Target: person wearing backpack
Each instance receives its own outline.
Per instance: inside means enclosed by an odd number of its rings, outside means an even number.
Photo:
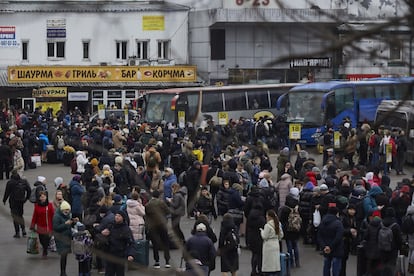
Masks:
[[[414,205],[410,205],[407,209],[406,215],[403,219],[401,227],[403,232],[407,234],[408,240],[409,251],[408,258],[408,272],[410,273],[414,273]]]
[[[238,252],[239,248],[239,237],[237,232],[237,228],[233,220],[233,217],[227,212],[223,217],[220,230],[218,249],[220,254],[221,260],[221,270],[223,276],[230,272],[232,276],[236,276],[236,274],[239,269],[239,256]]]
[[[287,250],[290,255],[290,263],[291,267],[300,267],[300,259],[299,254],[298,241],[300,237],[300,232],[302,221],[299,212],[299,188],[293,187],[286,198],[286,202],[284,206],[279,209],[279,217],[283,227],[284,238],[287,246]]]
[[[14,238],[20,238],[20,228],[23,237],[26,237],[25,224],[23,216],[24,210],[24,204],[29,198],[31,193],[31,189],[29,184],[26,180],[21,178],[17,172],[18,171],[13,170],[11,175],[11,179],[7,182],[5,192],[3,198],[3,202],[5,206],[7,200],[9,200],[9,204],[13,220],[13,224],[15,229],[15,233]]]
[[[396,218],[396,213],[393,207],[386,207],[382,212],[382,228],[386,228],[387,237],[389,238],[379,236],[378,239],[379,244],[379,248],[381,252],[382,261],[384,266],[383,275],[392,275],[396,268],[396,264],[398,255],[402,244],[402,235],[401,230]],[[381,234],[384,230],[379,230]],[[386,243],[382,245],[385,241]],[[384,246],[387,248],[382,248]],[[391,250],[384,250],[389,249]]]
[[[151,178],[152,178],[153,173],[155,170],[159,170],[159,165],[161,162],[161,156],[160,154],[153,145],[148,145],[148,149],[144,154],[144,159],[146,166],[146,171]]]
[[[91,270],[92,250],[93,240],[89,232],[84,224],[77,222],[76,225],[76,230],[72,238],[73,249],[73,253],[78,261],[78,268],[79,276],[91,276]]]

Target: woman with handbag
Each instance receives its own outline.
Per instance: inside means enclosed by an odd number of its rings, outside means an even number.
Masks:
[[[53,203],[48,201],[47,195],[47,191],[39,191],[39,200],[35,203],[34,210],[31,223],[30,230],[37,232],[39,236],[39,240],[43,250],[42,257],[47,259],[47,252],[51,236],[53,229],[53,222],[54,210]]]

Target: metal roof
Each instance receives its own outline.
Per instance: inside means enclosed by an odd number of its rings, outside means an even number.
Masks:
[[[0,2],[0,13],[4,13],[45,12],[51,13],[52,12],[65,12],[86,13],[90,13],[94,12],[98,13],[111,12],[134,12],[157,11],[165,12],[178,11],[184,11],[189,10],[189,7],[182,5],[169,3],[162,1],[52,1],[7,1],[3,2]]]
[[[33,87],[33,88],[38,87],[69,86],[67,87],[109,87],[120,88],[118,87],[131,88],[147,88],[187,87],[192,87],[203,86],[203,81],[198,78],[196,82],[138,82],[107,82],[109,81],[101,82],[39,82],[9,83],[8,78],[7,70],[0,70],[0,87],[18,88]]]

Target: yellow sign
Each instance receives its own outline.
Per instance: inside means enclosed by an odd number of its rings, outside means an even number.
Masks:
[[[62,105],[62,102],[36,102],[35,105],[36,109],[37,108],[41,107],[41,110],[42,112],[46,112],[48,108],[52,108],[53,110],[53,115],[56,115],[56,112],[59,111]]]
[[[301,124],[289,124],[289,139],[296,140],[301,139]]]
[[[227,112],[218,112],[218,121],[219,125],[227,125],[229,120],[229,117]]]
[[[146,66],[142,67],[134,66],[8,66],[8,83],[31,82],[193,82],[197,80],[196,71],[196,66]]]
[[[184,128],[185,126],[185,111],[178,111],[177,113],[179,125],[180,128]]]
[[[385,145],[386,147],[386,163],[392,163],[392,144],[387,144]]]
[[[334,134],[334,148],[340,148],[341,146],[341,135],[339,131],[335,131]]]
[[[151,31],[155,30],[164,31],[165,29],[165,23],[164,16],[143,16],[142,19],[142,27],[144,31]]]
[[[46,87],[38,89],[33,89],[32,92],[32,97],[66,97],[67,95],[67,87]]]

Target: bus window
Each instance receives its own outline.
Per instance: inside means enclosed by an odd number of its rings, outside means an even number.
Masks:
[[[253,90],[247,92],[248,101],[249,109],[265,109],[269,108],[269,105],[268,94],[266,90]]]
[[[190,121],[193,121],[197,115],[198,111],[199,98],[199,94],[189,94],[191,95],[187,95],[188,106],[188,110],[186,111],[189,113],[188,117]]]
[[[335,99],[335,93],[331,93],[333,94],[328,95],[326,99],[326,105],[325,110],[326,114],[325,123],[332,120],[336,116]]]
[[[205,92],[202,95],[202,106],[201,108],[202,112],[219,112],[223,110],[223,106],[222,93],[220,92],[213,92],[209,93]]]
[[[336,104],[335,116],[336,116],[343,112],[347,110],[349,111],[353,111],[354,109],[354,102],[353,97],[352,88],[342,88],[335,90],[335,106]]]
[[[356,95],[357,95],[359,99],[366,99],[375,98],[375,94],[374,87],[372,86],[364,85],[366,86],[362,86],[356,87]]]
[[[393,92],[392,89],[393,87],[386,85],[382,85],[384,86],[379,86],[375,87],[375,98],[388,99],[395,98],[393,97],[392,96]]]
[[[224,94],[225,102],[225,109],[226,111],[239,110],[245,110],[247,109],[245,93],[243,92],[229,92],[231,93],[226,93]]]

